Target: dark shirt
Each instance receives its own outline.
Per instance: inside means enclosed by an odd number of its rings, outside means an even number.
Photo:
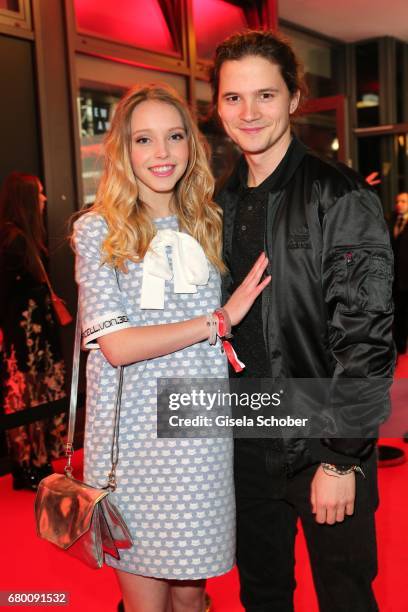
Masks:
[[[268,194],[278,187],[287,168],[287,164],[294,141],[293,139],[287,152],[275,170],[259,186],[251,188],[247,187],[248,173],[247,163],[241,160],[240,173],[240,198],[234,222],[233,239],[230,263],[230,270],[233,280],[233,291],[241,283],[264,248],[265,223]],[[245,369],[239,376],[254,378],[266,378],[270,376],[270,370],[263,332],[262,313],[262,296],[260,295],[254,303],[251,309],[241,323],[234,328],[234,347],[239,357],[245,364]]]

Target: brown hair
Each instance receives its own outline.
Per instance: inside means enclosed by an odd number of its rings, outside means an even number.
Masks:
[[[0,194],[0,226],[1,230],[0,241],[0,251],[7,248],[17,237],[23,237],[25,245],[24,263],[28,271],[39,281],[43,281],[43,272],[38,260],[42,254],[47,252],[45,245],[45,232],[39,198],[40,194],[40,183],[38,178],[34,175],[13,172],[4,181]]]
[[[257,56],[262,57],[279,66],[281,74],[292,97],[299,90],[301,95],[300,103],[307,94],[307,88],[303,78],[301,65],[288,39],[282,35],[270,30],[249,30],[231,36],[224,41],[216,48],[214,64],[210,72],[210,79],[213,91],[213,102],[216,107],[218,96],[220,71],[224,62],[232,60],[239,60],[248,56]]]

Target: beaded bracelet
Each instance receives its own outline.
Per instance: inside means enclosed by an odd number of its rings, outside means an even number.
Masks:
[[[207,316],[207,325],[209,328],[209,336],[208,340],[210,345],[215,345],[217,341],[217,336],[218,320],[214,313],[209,313]]]

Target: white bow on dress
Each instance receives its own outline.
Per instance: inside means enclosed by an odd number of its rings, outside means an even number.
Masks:
[[[140,308],[145,309],[164,309],[165,281],[174,279],[174,293],[197,293],[197,285],[207,285],[209,278],[209,268],[205,254],[200,244],[188,234],[169,229],[159,230],[151,242],[148,250],[144,258]],[[167,258],[166,249],[167,245],[172,248],[172,271]]]

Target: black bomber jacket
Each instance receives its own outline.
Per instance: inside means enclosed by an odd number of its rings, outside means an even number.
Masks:
[[[262,294],[262,318],[265,343],[270,362],[271,379],[298,378],[342,379],[383,378],[390,382],[394,370],[395,352],[392,336],[393,307],[392,302],[393,256],[380,202],[376,194],[358,174],[342,164],[336,164],[319,158],[296,139],[288,151],[286,171],[269,194],[266,210],[265,250],[269,260],[268,273],[272,275],[272,281]],[[283,440],[289,474],[320,461],[339,464],[359,463],[372,452],[374,440],[365,438],[329,438],[317,439],[294,438]],[[239,202],[240,166],[246,162],[241,158],[234,172],[216,199],[223,209],[224,221],[224,259],[228,267],[231,254],[235,213]],[[389,411],[388,393],[384,393],[382,400],[363,409],[371,414],[358,414],[358,420],[363,423],[366,417],[377,426],[386,419]],[[223,283],[223,298],[227,299],[233,279],[227,274]]]

